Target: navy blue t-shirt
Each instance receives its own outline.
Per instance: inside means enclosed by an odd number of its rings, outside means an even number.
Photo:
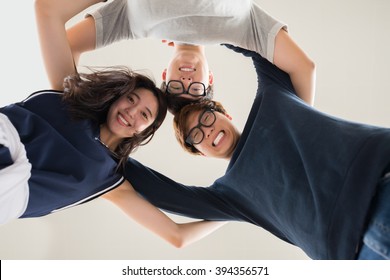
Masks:
[[[122,175],[116,172],[117,162],[106,148],[98,140],[100,130],[98,125],[88,120],[80,121],[75,121],[71,119],[66,107],[62,100],[62,93],[57,91],[38,91],[22,102],[1,108],[0,112],[8,117],[17,130],[26,150],[27,157],[32,166],[31,176],[28,182],[29,188],[29,199],[27,208],[22,217],[34,217],[46,215],[50,213],[86,202],[120,185],[124,180]]]
[[[258,77],[258,91],[242,135],[224,176],[218,179],[209,187],[186,186],[178,183],[132,159],[128,160],[125,176],[139,193],[158,207],[174,213],[200,219],[245,221],[260,226],[285,241],[300,247],[312,259],[353,259],[360,244],[371,202],[376,190],[377,183],[390,162],[390,129],[371,126],[349,122],[324,114],[309,106],[297,97],[288,75],[255,53],[229,46],[238,52],[252,58]]]

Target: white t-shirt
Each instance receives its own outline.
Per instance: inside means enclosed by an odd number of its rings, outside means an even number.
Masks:
[[[31,165],[27,159],[25,147],[21,141],[17,131],[6,115],[0,113],[0,149],[8,150],[10,158],[12,159],[13,163],[5,166],[2,157],[0,161],[0,182],[0,225],[4,224],[19,217],[23,214],[27,207],[29,195],[29,190],[28,181],[31,175]]]
[[[273,62],[274,47],[275,37],[281,28],[287,30],[287,26],[269,15],[256,4],[249,0],[188,0],[184,2],[180,0],[115,0],[106,4],[90,14],[95,20],[96,28],[97,48],[111,44],[120,40],[129,39],[154,38],[199,45],[230,44],[256,52]]]

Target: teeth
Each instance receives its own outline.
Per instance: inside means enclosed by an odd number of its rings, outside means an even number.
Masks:
[[[182,67],[178,69],[181,71],[186,72],[192,72],[197,70],[194,68]]]
[[[118,115],[118,116],[121,121],[127,126],[129,126],[129,123],[125,120],[121,114]]]
[[[222,130],[217,136],[213,143],[214,146],[217,146],[218,145],[220,141],[223,137],[225,134]]]

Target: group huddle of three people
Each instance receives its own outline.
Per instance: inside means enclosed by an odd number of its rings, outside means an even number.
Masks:
[[[72,17],[100,1],[35,0],[36,19],[43,59],[52,89],[33,93],[23,101],[0,108],[0,176],[2,184],[0,192],[0,224],[16,218],[39,217],[101,197],[110,200],[132,218],[174,245],[180,247],[198,240],[229,221],[243,221],[262,227],[279,238],[300,248],[312,259],[389,259],[389,232],[378,224],[390,225],[390,209],[385,199],[390,197],[390,129],[351,122],[322,113],[313,107],[315,88],[315,67],[313,62],[290,37],[286,25],[268,14],[252,1],[202,0],[185,4],[176,0],[154,1],[115,0],[102,4],[73,27],[66,29],[65,24]],[[208,187],[182,185],[128,156],[137,148],[149,142],[166,117],[167,111],[174,115],[175,136],[184,150],[192,154],[227,159],[229,163],[225,174]],[[209,44],[218,44],[252,61],[258,85],[247,121],[242,132],[234,126],[229,115],[214,94],[214,78],[206,59],[205,46]],[[146,76],[123,67],[112,67],[108,69],[93,69],[87,73],[78,73],[77,64],[82,53],[126,39],[131,40],[141,38],[165,39],[173,47],[173,56],[162,73],[163,81],[161,87]],[[182,224],[175,223],[158,208],[201,220]]]

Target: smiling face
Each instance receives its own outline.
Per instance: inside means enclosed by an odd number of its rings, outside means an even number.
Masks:
[[[158,113],[158,103],[157,99],[151,91],[143,88],[139,88],[128,94],[122,96],[113,103],[108,111],[106,123],[101,130],[101,140],[111,148],[111,146],[116,146],[124,138],[132,137],[135,134],[140,133],[153,123]]]
[[[198,144],[192,144],[199,152],[205,156],[219,158],[230,159],[240,138],[240,134],[231,121],[226,115],[219,112],[214,111],[215,119],[214,123],[208,126],[200,126],[200,118],[204,118],[204,111],[193,111],[188,115],[187,122],[187,131],[189,132],[198,126],[202,131],[204,136],[202,141]],[[199,137],[199,135],[194,135],[194,137]],[[186,134],[186,139],[188,136]],[[200,141],[196,141],[196,143]]]
[[[198,46],[180,46],[176,49],[173,57],[169,63],[168,67],[164,70],[163,75],[163,79],[167,84],[171,81],[180,81],[183,85],[186,92],[190,85],[195,82],[198,83],[202,83],[206,89],[212,84],[212,75],[209,70],[208,63],[204,53],[204,50]],[[196,99],[200,97],[195,97],[185,93],[182,97],[192,99]]]

